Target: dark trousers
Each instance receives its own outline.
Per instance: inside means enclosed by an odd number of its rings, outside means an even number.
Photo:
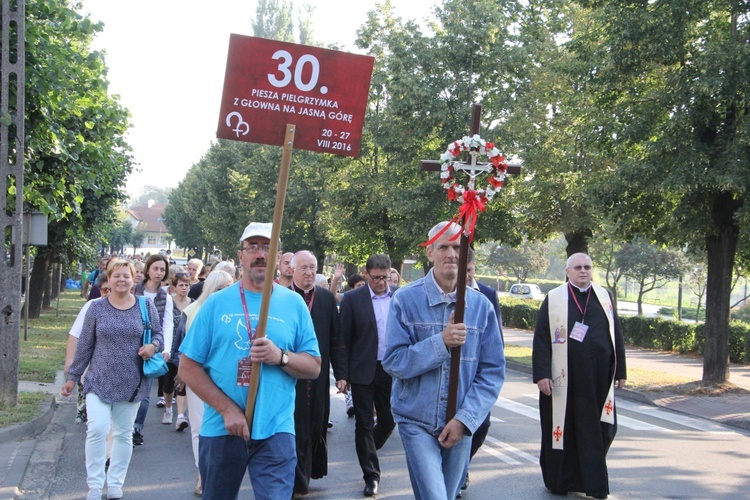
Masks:
[[[470,459],[472,458],[483,444],[488,433],[490,425],[490,420],[491,412],[475,431],[472,436],[472,442],[471,446]]]
[[[365,481],[380,480],[380,469],[376,450],[381,448],[385,443],[395,427],[390,402],[392,379],[384,370],[378,361],[375,375],[372,383],[367,385],[351,384],[352,400],[355,412],[355,445],[358,458]],[[375,412],[377,412],[377,425],[375,425]]]

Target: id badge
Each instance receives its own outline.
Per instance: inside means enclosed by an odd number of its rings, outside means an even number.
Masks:
[[[588,326],[580,322],[575,322],[573,329],[571,330],[570,337],[572,339],[582,342],[587,334]]]
[[[237,382],[237,386],[249,387],[252,370],[252,362],[250,357],[243,357],[238,361]]]

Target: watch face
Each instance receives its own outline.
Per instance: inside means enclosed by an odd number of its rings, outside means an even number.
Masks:
[[[282,365],[284,365],[284,366],[288,364],[289,358],[288,354],[285,351],[282,355]]]

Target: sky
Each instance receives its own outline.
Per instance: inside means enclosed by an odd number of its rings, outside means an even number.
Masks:
[[[198,162],[216,139],[216,130],[230,33],[252,35],[252,23],[257,5],[256,0],[215,0],[211,2],[192,0],[130,0],[126,3],[107,0],[83,0],[83,12],[104,23],[104,29],[94,41],[93,48],[105,51],[111,94],[120,96],[120,102],[131,114],[131,128],[126,138],[132,147],[137,170],[128,177],[127,193],[136,198],[145,186],[176,187],[192,165]],[[375,8],[376,0],[308,0],[315,8],[313,15],[313,38],[327,44],[336,44],[346,51],[355,52],[356,30],[365,22],[367,12]],[[422,21],[431,14],[435,0],[398,0],[393,2],[395,13],[404,19]],[[303,1],[295,0],[297,6]]]

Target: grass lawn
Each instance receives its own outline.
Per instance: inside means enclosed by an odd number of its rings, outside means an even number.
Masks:
[[[81,299],[79,290],[66,290],[61,295],[59,303],[59,313],[57,309],[57,301],[52,301],[52,308],[43,310],[39,318],[29,320],[28,327],[28,340],[24,342],[23,322],[19,333],[20,341],[19,380],[25,380],[49,383],[54,382],[56,372],[62,369],[65,357],[65,350],[69,331],[78,313],[85,302]]]
[[[18,394],[18,404],[13,407],[7,407],[0,401],[0,428],[26,422],[38,416],[42,410],[41,406],[43,402],[47,408],[50,396],[46,393],[36,393],[23,392]]]
[[[672,392],[683,392],[681,388],[688,389],[694,381],[685,377],[675,376],[665,372],[658,372],[633,368],[628,368],[628,379],[626,387],[637,391],[652,392],[660,392],[665,390]],[[532,349],[528,347],[524,347],[512,345],[505,345],[505,354],[507,359],[523,365],[532,366]]]
[[[63,368],[66,345],[70,329],[78,313],[85,302],[81,299],[79,290],[66,290],[61,294],[58,311],[58,301],[53,301],[51,308],[43,310],[39,318],[29,320],[27,334],[28,340],[24,340],[23,317],[19,334],[20,351],[19,366],[19,380],[47,383],[54,383],[57,371]],[[50,397],[47,393],[27,392],[19,392],[17,405],[13,407],[6,407],[0,402],[0,427],[10,426],[30,420],[40,413],[42,403],[46,404]]]

